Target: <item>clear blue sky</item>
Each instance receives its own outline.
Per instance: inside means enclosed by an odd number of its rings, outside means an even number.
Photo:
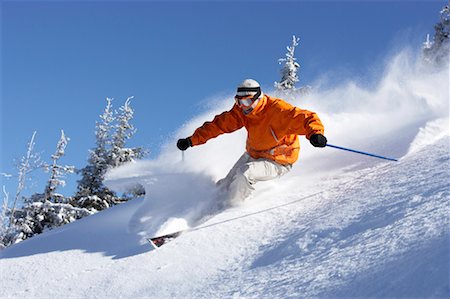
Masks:
[[[1,8],[1,155],[0,172],[15,173],[13,159],[19,159],[25,152],[27,143],[33,131],[37,130],[36,148],[47,161],[54,150],[62,128],[71,139],[63,162],[80,168],[85,165],[89,149],[93,147],[95,122],[105,106],[105,97],[113,97],[117,108],[129,96],[135,96],[132,105],[135,109],[134,125],[139,129],[130,145],[142,145],[157,153],[161,142],[176,129],[200,111],[204,100],[215,95],[233,92],[237,83],[248,77],[256,78],[264,87],[272,87],[274,81],[279,80],[279,66],[276,59],[283,57],[294,33],[301,38],[296,54],[301,66],[301,85],[310,83],[326,72],[343,72],[347,76],[365,79],[390,51],[408,44],[419,48],[427,33],[431,34],[445,1],[331,1],[206,2],[104,1],[1,1]],[[3,180],[12,196],[16,183],[14,179]],[[37,185],[32,191],[42,191],[45,186]],[[338,83],[342,76],[336,76],[334,84]]]

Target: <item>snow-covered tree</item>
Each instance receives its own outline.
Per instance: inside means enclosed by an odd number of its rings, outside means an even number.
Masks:
[[[6,235],[3,238],[3,245],[8,246],[29,238],[45,231],[74,221],[92,214],[88,209],[74,207],[68,203],[55,203],[46,199],[45,193],[37,193],[28,198],[27,198],[23,207],[17,209],[9,216],[12,220],[12,224]]]
[[[28,145],[27,152],[25,156],[23,156],[18,166],[18,184],[13,202],[11,210],[12,215],[13,214],[19,201],[21,198],[21,192],[25,189],[26,185],[26,178],[29,173],[34,170],[42,167],[42,163],[39,155],[34,152],[35,141],[35,137],[37,132],[35,131],[32,136]]]
[[[133,148],[127,148],[126,145],[127,141],[135,134],[136,130],[130,122],[134,115],[134,111],[130,105],[131,99],[134,97],[129,97],[125,102],[123,106],[120,107],[116,117],[117,122],[115,126],[115,131],[114,135],[112,139],[112,146],[109,166],[116,167],[128,162],[131,162],[141,158],[145,155],[145,151],[141,147]]]
[[[87,208],[93,211],[97,211],[105,209],[115,204],[128,200],[128,197],[120,197],[106,187],[103,183],[104,177],[108,169],[119,166],[127,162],[130,162],[143,157],[146,152],[140,148],[127,148],[126,143],[132,137],[136,130],[130,122],[133,117],[134,112],[130,105],[132,97],[129,97],[119,111],[114,112],[112,108],[112,100],[107,98],[107,105],[104,112],[100,117],[102,121],[97,123],[96,130],[96,148],[90,151],[90,157],[88,161],[88,165],[81,170],[82,178],[78,183],[78,191],[74,198],[76,206]]]
[[[115,132],[113,137],[110,166],[113,167],[117,167],[126,163],[135,161],[136,160],[141,159],[148,153],[141,147],[134,147],[132,148],[126,147],[127,141],[135,134],[136,130],[134,126],[130,122],[134,115],[134,111],[130,105],[132,97],[129,97],[125,102],[123,106],[120,107],[116,117],[117,122],[115,126]],[[130,199],[130,197],[139,197],[146,193],[144,189],[141,185],[137,185],[121,198],[121,201],[126,201]]]
[[[45,169],[51,173],[51,176],[49,180],[45,189],[45,196],[46,200],[53,202],[64,202],[64,196],[63,196],[54,192],[58,186],[65,186],[64,176],[68,173],[73,173],[75,169],[74,166],[63,166],[58,164],[58,160],[65,155],[65,149],[70,139],[66,137],[63,130],[61,130],[61,135],[60,139],[57,144],[56,152],[51,156],[52,162],[53,163],[49,165],[45,165]]]
[[[431,42],[428,34],[426,40],[423,44],[423,51],[424,57],[427,62],[432,63],[438,65],[447,64],[449,60],[450,40],[449,41],[450,33],[450,0],[440,12],[440,20],[434,27],[435,31],[434,36]]]
[[[8,233],[9,223],[8,219],[9,203],[9,194],[6,190],[6,186],[3,186],[3,203],[1,204],[0,217],[0,249],[2,249],[7,246],[3,242],[7,233]]]
[[[89,210],[82,208],[72,206],[64,196],[56,193],[56,187],[65,185],[63,178],[66,173],[73,173],[75,167],[71,166],[62,166],[58,164],[59,159],[65,154],[65,149],[69,140],[65,135],[61,130],[61,137],[57,144],[56,152],[51,156],[52,164],[43,164],[43,168],[50,172],[51,175],[43,193],[35,193],[30,197],[25,199],[24,206],[14,209],[9,216],[10,220],[10,225],[6,231],[2,236],[2,242],[4,246],[7,246],[29,238],[46,230],[63,225],[92,214]]]
[[[286,91],[295,90],[295,85],[299,80],[297,73],[300,66],[296,61],[297,60],[294,55],[295,53],[295,49],[298,45],[300,39],[294,35],[292,38],[292,45],[287,47],[287,52],[284,58],[279,59],[279,64],[282,64],[283,66],[280,72],[281,76],[280,82],[275,82],[275,88],[281,91]]]
[[[11,208],[9,208],[9,193],[7,193],[5,187],[3,187],[4,200],[2,210],[2,231],[0,235],[0,242],[2,247],[8,246],[16,234],[15,222],[13,216],[17,210],[19,203],[22,203],[23,198],[22,193],[26,187],[27,177],[29,173],[43,166],[39,155],[34,152],[35,140],[37,132],[34,131],[28,145],[26,154],[20,160],[19,164],[17,165],[18,175],[18,184]],[[3,222],[8,218],[8,224]],[[11,175],[2,174],[6,177]]]
[[[109,166],[111,142],[111,136],[115,119],[112,107],[112,99],[107,98],[107,105],[102,115],[100,115],[100,122],[96,122],[96,129],[95,133],[96,137],[96,147],[92,150],[90,150],[90,156],[88,160],[88,165],[79,171],[83,177],[78,181],[77,194],[75,195],[73,204],[79,207],[83,207],[93,211],[97,211],[105,209],[111,206],[115,200],[115,194],[104,186],[103,183],[104,176]]]

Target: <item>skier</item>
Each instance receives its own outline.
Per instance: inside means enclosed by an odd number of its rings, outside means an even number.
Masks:
[[[263,94],[258,82],[252,79],[246,79],[238,86],[234,105],[231,110],[216,116],[212,122],[206,122],[194,132],[192,136],[178,140],[177,146],[180,150],[184,151],[193,146],[204,144],[209,140],[225,133],[231,133],[243,127],[247,128],[248,134],[245,152],[236,163],[225,178],[220,180],[217,184],[226,198],[223,198],[223,205],[234,205],[250,196],[254,189],[253,185],[257,182],[278,178],[289,172],[298,158],[300,148],[298,135],[305,135],[312,145],[316,147],[325,147],[328,141],[324,135],[324,128],[316,113],[298,108],[280,99]]]

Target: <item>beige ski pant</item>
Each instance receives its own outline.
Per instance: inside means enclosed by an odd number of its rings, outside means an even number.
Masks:
[[[217,182],[218,187],[220,188],[221,198],[222,204],[229,205],[233,205],[238,204],[248,198],[254,190],[253,185],[259,181],[265,181],[278,178],[289,172],[293,166],[289,165],[282,165],[267,159],[253,159],[248,153],[244,153],[229,172],[225,178]]]

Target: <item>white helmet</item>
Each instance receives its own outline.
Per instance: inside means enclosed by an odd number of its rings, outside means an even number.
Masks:
[[[240,97],[260,94],[255,98],[261,98],[263,95],[261,91],[260,85],[256,80],[250,79],[246,79],[238,85],[237,89],[236,96]]]
[[[244,114],[248,114],[253,111],[253,109],[257,106],[259,101],[263,96],[260,86],[258,82],[252,79],[246,79],[237,87],[237,91],[235,97],[236,105],[242,109]]]

